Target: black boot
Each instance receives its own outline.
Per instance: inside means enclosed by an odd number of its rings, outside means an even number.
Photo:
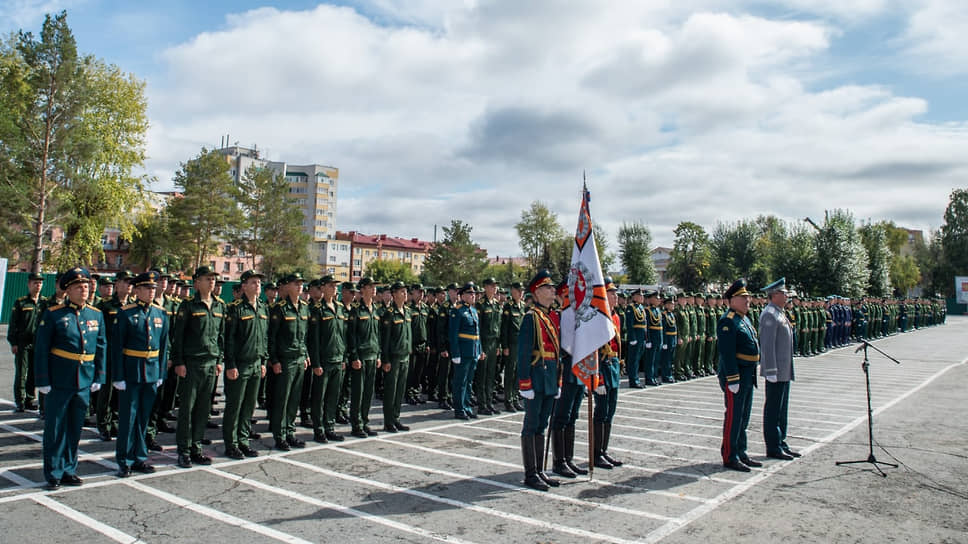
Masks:
[[[594,465],[596,468],[611,469],[615,466],[604,457],[604,452],[603,445],[605,441],[605,437],[604,424],[600,423],[594,423]]]
[[[563,477],[570,478],[576,478],[576,473],[571,470],[566,463],[566,456],[565,435],[563,430],[551,430],[551,439],[553,451],[553,472]]]
[[[538,467],[537,476],[546,484],[551,487],[558,487],[560,482],[544,473],[543,469],[545,438],[543,434],[534,435],[535,450],[536,458],[538,462]]]
[[[624,463],[610,456],[607,452],[610,436],[612,424],[611,423],[603,424],[604,428],[604,438],[602,452],[602,457],[615,467],[622,466]]]
[[[570,427],[563,430],[564,439],[565,463],[572,472],[577,475],[587,475],[588,471],[573,464],[575,437],[575,427]]]
[[[542,491],[546,491],[550,488],[537,476],[537,460],[535,453],[533,435],[521,436],[521,445],[523,462],[525,474],[524,485],[531,488]]]

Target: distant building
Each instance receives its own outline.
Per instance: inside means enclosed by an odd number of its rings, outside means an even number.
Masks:
[[[351,281],[350,269],[351,253],[351,242],[347,240],[327,240],[317,243],[319,248],[317,264],[321,267],[323,275],[328,274],[332,274],[338,281]]]
[[[366,235],[353,231],[336,233],[336,239],[350,242],[352,255],[350,261],[350,281],[357,281],[364,275],[368,264],[374,260],[394,260],[407,263],[416,276],[423,272],[425,261],[434,244],[414,238],[407,239],[389,236],[385,234],[377,235]]]
[[[650,256],[657,274],[657,283],[661,286],[667,286],[673,281],[668,275],[668,268],[671,258],[671,254],[672,248],[663,247],[659,246],[650,251]]]
[[[904,229],[908,234],[907,239],[900,249],[900,254],[903,256],[914,256],[916,251],[917,247],[925,243],[924,235],[922,230],[912,229]]]
[[[510,263],[514,265],[526,268],[529,266],[528,259],[525,257],[504,257],[497,256],[493,257],[488,258],[489,265],[506,265]]]

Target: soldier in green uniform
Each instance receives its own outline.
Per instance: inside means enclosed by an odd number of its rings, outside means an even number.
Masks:
[[[34,343],[37,326],[40,318],[40,293],[42,289],[44,279],[41,274],[31,273],[28,278],[28,294],[18,298],[15,302],[9,318],[8,337],[12,353],[15,357],[14,366],[14,399],[16,412],[23,412],[27,409],[35,410],[34,359]]]
[[[383,402],[384,430],[392,433],[409,430],[408,426],[402,424],[399,419],[401,407],[406,390],[410,357],[413,347],[412,311],[407,304],[407,286],[399,281],[390,286],[391,302],[381,317],[381,343],[382,369],[384,373],[384,393]]]
[[[662,314],[662,318],[663,334],[661,338],[659,370],[656,374],[657,379],[661,378],[666,383],[674,383],[676,380],[673,375],[673,362],[676,356],[676,351],[679,345],[678,340],[677,318],[674,310],[675,304],[675,299],[671,294],[664,297],[664,310]]]
[[[352,426],[352,435],[359,438],[378,435],[369,426],[369,413],[374,391],[376,367],[381,366],[381,355],[379,318],[379,312],[375,299],[376,286],[373,278],[365,277],[359,280],[360,300],[349,317],[347,338],[350,364],[348,371],[350,375],[350,422]]]
[[[485,358],[476,367],[474,382],[474,388],[478,403],[478,414],[485,415],[493,415],[501,412],[492,405],[494,390],[494,383],[497,366],[497,353],[500,341],[501,314],[502,308],[496,297],[497,283],[494,278],[487,278],[483,281],[484,289],[484,294],[478,301],[476,306],[478,312],[480,329],[481,343]]]
[[[311,320],[317,320],[313,335],[308,340],[311,366],[314,377],[311,399],[312,419],[314,423],[314,440],[321,443],[344,440],[343,436],[335,432],[335,426],[346,358],[346,328],[348,316],[344,305],[335,300],[338,281],[331,275],[325,275],[320,280],[322,298],[312,312]]]
[[[222,370],[224,342],[224,320],[226,309],[224,302],[214,294],[217,273],[207,265],[196,268],[193,278],[195,295],[181,303],[176,314],[171,346],[173,367],[179,379],[179,405],[176,438],[178,453],[178,466],[189,469],[195,463],[205,465],[211,464],[211,458],[203,454],[201,447],[211,407],[211,392],[216,379]]]
[[[123,478],[129,476],[132,471],[147,474],[155,472],[155,468],[148,463],[148,450],[146,442],[148,422],[152,414],[158,389],[162,386],[167,368],[169,337],[169,322],[167,313],[164,308],[153,303],[158,276],[158,272],[146,272],[135,277],[132,282],[136,301],[122,307],[116,319],[112,359],[114,366],[112,370],[113,388],[119,391],[119,428],[116,446],[116,460],[119,467],[118,475]]]
[[[763,464],[749,458],[746,453],[747,443],[746,431],[751,413],[753,393],[756,383],[756,370],[759,359],[759,348],[756,332],[748,318],[750,296],[746,288],[745,278],[732,283],[725,295],[731,309],[720,318],[717,327],[719,362],[718,375],[721,388],[724,393],[726,409],[724,419],[723,436],[721,449],[723,465],[734,470],[749,472],[751,467],[759,467]]]
[[[349,365],[349,331],[350,333],[349,321],[352,311],[356,304],[356,299],[359,291],[353,282],[343,282],[341,286],[340,295],[340,302],[343,307],[343,311],[347,321],[346,328],[346,347],[344,355],[344,370],[342,374],[342,381],[340,397],[338,403],[338,411],[335,421],[339,424],[350,424],[349,415],[350,383],[350,376],[348,371]]]
[[[224,376],[225,408],[223,415],[222,430],[225,455],[234,459],[258,456],[258,451],[251,447],[251,420],[256,404],[260,384],[267,371],[268,355],[268,331],[269,315],[267,303],[260,300],[262,275],[252,270],[246,270],[240,277],[242,296],[227,306],[225,321],[225,372]]]
[[[277,450],[288,451],[293,447],[300,448],[305,446],[305,442],[295,437],[295,421],[298,411],[304,372],[309,366],[308,350],[306,341],[309,321],[309,305],[300,297],[304,281],[300,273],[296,272],[287,275],[280,282],[280,299],[269,311],[268,348],[271,371],[274,375],[270,426]]]
[[[430,308],[424,301],[424,287],[420,284],[415,284],[410,287],[410,296],[408,304],[410,308],[412,319],[411,323],[412,327],[413,349],[411,356],[408,380],[407,402],[412,405],[425,403],[421,396],[424,375],[428,365],[430,354],[429,332]]]
[[[448,289],[440,288],[437,294],[437,304],[435,320],[434,339],[436,347],[436,368],[434,372],[435,390],[439,408],[443,410],[450,410],[454,408],[452,401],[452,393],[450,389],[451,377],[451,362],[449,350],[449,329],[450,311],[452,304],[447,298]],[[456,287],[456,283],[451,285]]]
[[[108,382],[114,381],[111,373],[114,367],[112,357],[114,352],[113,345],[113,337],[115,321],[122,307],[129,303],[129,296],[131,292],[131,280],[134,276],[126,270],[116,274],[114,294],[111,299],[102,301],[100,307],[107,328],[106,333],[108,347],[107,354],[108,359],[106,369]],[[97,425],[101,440],[110,441],[117,433],[117,396],[112,388],[105,388],[97,394]]]
[[[675,353],[673,357],[673,372],[675,380],[680,381],[688,379],[688,373],[685,371],[683,363],[685,354],[688,348],[687,339],[691,336],[691,332],[688,327],[688,316],[686,310],[686,302],[687,298],[685,293],[681,293],[676,298],[673,313],[675,321],[675,327],[677,332]]]
[[[518,392],[516,372],[517,364],[517,347],[521,324],[527,310],[523,301],[524,288],[520,282],[513,282],[510,288],[510,297],[505,303],[502,311],[500,343],[505,360],[504,383],[505,410],[511,412],[523,410]]]
[[[45,395],[45,414],[43,441],[43,471],[48,488],[55,489],[62,485],[79,486],[83,481],[76,475],[78,445],[83,422],[88,406],[90,392],[99,390],[105,381],[106,347],[105,324],[100,311],[86,304],[90,287],[88,270],[75,268],[60,276],[58,282],[61,289],[67,292],[68,302],[49,306],[40,317],[35,338],[35,384],[39,392]]]
[[[699,377],[706,376],[704,365],[707,334],[707,313],[704,304],[705,296],[701,293],[696,292],[694,298],[694,306],[696,318],[696,334],[695,347],[692,354],[693,362],[693,374]]]

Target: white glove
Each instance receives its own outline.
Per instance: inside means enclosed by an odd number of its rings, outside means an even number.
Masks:
[[[661,350],[662,348],[662,350],[666,350],[668,349],[668,345],[666,344],[662,344]]]
[[[124,391],[126,388],[126,382],[124,381],[113,381],[112,384],[114,388],[120,391]]]
[[[600,395],[605,395],[606,393],[606,387],[603,385],[599,385],[594,390],[595,394]]]
[[[520,396],[525,399],[529,400],[533,400],[535,396],[534,390],[523,390],[519,391]]]
[[[100,390],[101,388],[101,384],[96,382],[91,384],[90,389],[91,393],[96,392]]]
[[[459,365],[461,363],[461,359],[459,358],[452,358],[451,360],[453,364]]]
[[[734,394],[737,394],[739,390],[739,386],[740,387],[738,383],[734,384],[729,384],[727,387],[730,392]]]
[[[772,383],[776,383],[777,381],[777,375],[775,374],[767,374],[765,377],[768,382]]]
[[[650,342],[646,342],[645,346],[646,348],[650,348],[652,347],[652,343]]]
[[[634,340],[629,342],[629,345],[637,345],[637,341]]]
[[[37,387],[37,391],[41,394],[45,394],[43,395],[49,394],[51,390],[51,386],[47,385],[49,386],[41,386]]]
[[[561,395],[561,388],[558,388],[557,392],[555,396],[555,399],[559,399]]]
[[[155,385],[157,386],[155,387],[160,387],[163,385],[164,381],[165,380],[159,379],[161,380],[156,381]]]

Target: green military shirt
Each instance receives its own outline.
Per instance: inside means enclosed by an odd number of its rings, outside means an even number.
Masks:
[[[212,363],[221,364],[223,360],[224,338],[224,319],[227,305],[217,297],[213,295],[210,305],[206,305],[197,294],[192,298],[186,300],[179,305],[174,325],[175,331],[172,337],[172,351],[171,358],[175,366],[183,365],[189,362]]]
[[[298,300],[294,303],[287,299],[283,299],[272,306],[269,311],[268,346],[269,360],[272,364],[304,361],[308,357],[307,336],[309,321],[309,306],[306,301]]]
[[[34,344],[34,339],[42,311],[41,304],[43,297],[38,296],[36,302],[26,294],[15,301],[9,320],[8,331],[8,341],[12,346],[29,347]]]
[[[225,321],[225,365],[227,370],[256,363],[262,366],[268,363],[268,308],[265,302],[259,300],[254,307],[247,299],[243,298],[232,303],[227,306]]]
[[[504,305],[502,313],[501,322],[500,347],[503,349],[516,350],[522,321],[527,311],[525,304],[522,300],[516,303],[510,298]]]
[[[406,305],[402,307],[397,307],[391,304],[384,312],[381,318],[382,331],[381,336],[382,342],[381,353],[385,363],[408,360],[413,348],[412,316],[411,308]]]
[[[423,350],[426,346],[428,342],[428,323],[430,319],[430,309],[428,305],[422,302],[409,304],[411,313],[412,337],[412,342],[415,349]]]
[[[487,341],[496,341],[500,338],[501,324],[501,317],[502,309],[499,302],[496,298],[489,299],[484,296],[476,305],[479,317],[480,336],[482,342]]]
[[[436,317],[436,330],[435,328],[436,337],[435,341],[437,346],[438,353],[449,352],[449,321],[451,304],[448,300],[438,305]]]
[[[314,351],[310,352],[311,363],[315,367],[322,367],[323,365],[340,364],[346,359],[347,347],[347,324],[349,317],[344,306],[334,300],[331,307],[323,299],[314,307],[314,316],[310,319],[317,319],[317,324],[315,328],[315,338],[310,341]]]
[[[355,306],[348,322],[348,360],[352,361],[359,360],[364,361],[381,359],[380,333],[380,315],[379,304],[374,301],[369,308],[361,302]]]

